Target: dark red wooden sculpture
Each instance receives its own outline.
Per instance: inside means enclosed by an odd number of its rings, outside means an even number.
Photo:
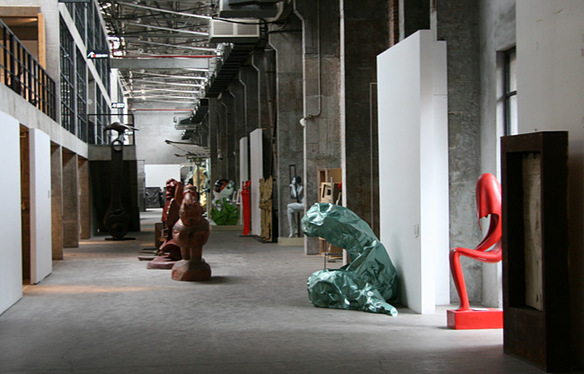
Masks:
[[[178,244],[181,249],[182,259],[175,264],[172,269],[172,279],[183,281],[202,281],[211,279],[211,268],[202,257],[202,252],[203,246],[208,240],[210,232],[208,221],[203,216],[203,210],[199,203],[197,193],[195,189],[192,185],[186,185],[184,193],[184,197],[180,209],[180,218],[174,226],[172,235],[174,242]]]
[[[502,328],[503,319],[502,310],[489,308],[471,309],[470,306],[460,260],[460,255],[489,263],[496,263],[502,261],[501,239],[502,235],[501,222],[502,212],[501,186],[494,175],[486,173],[479,177],[476,186],[477,217],[480,226],[480,218],[490,218],[488,231],[484,238],[474,249],[459,247],[450,250],[450,265],[452,277],[458,293],[460,304],[457,310],[448,310],[447,316],[448,322],[448,327],[458,329]]]

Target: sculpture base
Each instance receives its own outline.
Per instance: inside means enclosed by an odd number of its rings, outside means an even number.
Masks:
[[[170,259],[169,257],[165,256],[156,256],[156,257],[147,263],[147,269],[172,269],[173,267],[177,262]]]
[[[206,263],[204,259],[201,259],[197,261],[192,261],[182,260],[178,261],[173,267],[171,276],[173,280],[182,281],[206,281],[211,279],[211,270],[210,266]]]
[[[482,309],[458,310],[447,310],[447,324],[449,328],[454,329],[496,329],[503,328],[503,310],[492,308],[480,308]]]

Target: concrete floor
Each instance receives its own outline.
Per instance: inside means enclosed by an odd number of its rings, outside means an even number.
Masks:
[[[0,317],[0,373],[324,373],[543,373],[530,364],[503,354],[501,330],[456,331],[445,328],[445,306],[432,315],[418,315],[401,308],[397,317],[354,311],[333,310],[313,307],[307,299],[306,279],[313,272],[322,268],[324,260],[319,256],[304,256],[302,247],[283,247],[276,244],[263,244],[251,238],[243,238],[235,231],[213,231],[202,255],[212,267],[212,281],[201,283],[172,281],[169,270],[147,270],[145,262],[138,261],[136,256],[140,248],[153,245],[152,223],[159,217],[159,211],[143,214],[141,233],[131,233],[137,240],[115,242],[99,237],[83,242],[79,248],[66,250],[64,261],[55,262],[53,273],[39,284],[25,287],[23,298]]]

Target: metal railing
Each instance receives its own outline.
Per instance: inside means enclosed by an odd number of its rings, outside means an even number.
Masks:
[[[24,98],[30,103],[55,121],[57,116],[56,107],[56,83],[49,76],[39,63],[23,45],[6,24],[0,20],[0,82],[2,83]]]

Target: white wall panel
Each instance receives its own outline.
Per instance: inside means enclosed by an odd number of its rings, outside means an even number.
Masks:
[[[51,223],[52,219],[51,206],[51,161],[50,140],[49,135],[38,129],[30,129],[29,135],[30,155],[30,214],[31,268],[31,283],[35,284],[39,282],[52,272],[52,234]]]
[[[379,160],[386,160],[379,165],[380,185],[380,239],[385,246],[400,275],[402,301],[410,308],[419,313],[432,313],[435,309],[435,304],[449,304],[448,223],[448,173],[446,43],[433,41],[431,32],[424,30],[416,33],[378,56]]]
[[[166,183],[167,179],[173,178],[178,181],[180,181],[181,173],[180,174],[181,165],[177,164],[148,164],[144,166],[145,170],[145,177],[146,187],[159,187],[164,190]]]
[[[2,128],[2,136],[0,136],[0,170],[4,183],[0,183],[0,196],[5,196],[0,217],[0,237],[2,237],[2,244],[0,248],[1,261],[0,262],[0,314],[22,297],[22,266],[21,217],[20,170],[20,153],[19,122],[12,117],[0,111],[0,124]]]
[[[263,152],[262,129],[260,128],[250,132],[250,169],[251,191],[251,235],[261,235],[261,210],[259,206],[260,195],[259,180],[264,177],[263,172]]]

